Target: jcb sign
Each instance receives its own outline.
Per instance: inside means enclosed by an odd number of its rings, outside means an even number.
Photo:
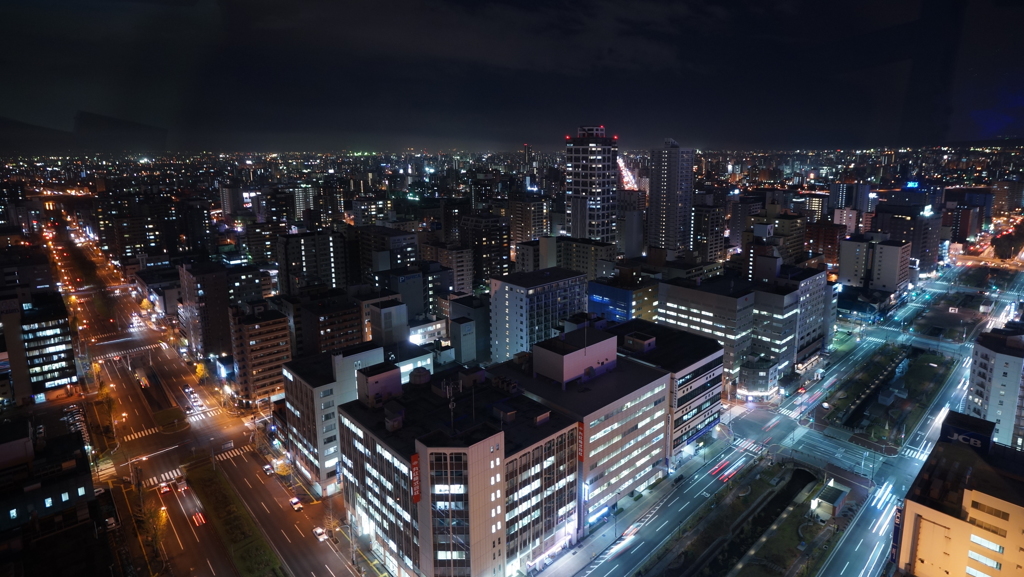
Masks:
[[[956,441],[963,443],[968,444],[973,447],[978,448],[982,447],[982,443],[979,439],[971,437],[970,435],[961,434],[955,431],[950,431],[950,435],[946,438],[949,440]]]

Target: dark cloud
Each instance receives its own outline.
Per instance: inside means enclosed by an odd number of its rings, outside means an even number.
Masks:
[[[552,150],[575,125],[598,122],[618,133],[625,147],[650,147],[666,136],[703,147],[842,147],[974,139],[1024,131],[1020,50],[1013,27],[1024,11],[1015,4],[949,0],[832,2],[743,0],[726,2],[596,1],[415,1],[251,0],[137,2],[44,0],[0,6],[0,59],[6,86],[0,93],[0,118],[68,131],[78,110],[168,129],[171,147],[247,149],[434,148],[511,148],[527,141]]]

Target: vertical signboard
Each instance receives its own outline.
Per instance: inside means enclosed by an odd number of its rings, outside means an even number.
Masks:
[[[411,483],[412,503],[419,503],[421,498],[420,475],[420,462],[418,454],[413,454],[410,459],[411,467]]]
[[[890,562],[896,564],[899,560],[899,549],[900,545],[903,510],[903,506],[896,506],[893,521],[893,532],[892,543],[890,553]]]
[[[579,463],[584,461],[585,448],[584,443],[584,426],[583,422],[577,422],[577,439],[578,459]]]

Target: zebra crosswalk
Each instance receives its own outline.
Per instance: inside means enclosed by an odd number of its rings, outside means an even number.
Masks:
[[[239,456],[254,449],[254,444],[249,444],[244,446],[227,451],[216,455],[215,459],[219,461],[230,459],[234,457]]]
[[[221,408],[214,409],[205,411],[191,415],[187,418],[191,422],[197,422],[206,418],[215,416],[221,413]]]
[[[919,449],[915,449],[912,447],[907,447],[901,450],[901,454],[921,461],[926,461],[930,453],[934,443],[928,443]]]
[[[108,458],[104,458],[98,465],[95,475],[96,480],[103,481],[111,479],[116,477],[116,469],[112,460]]]
[[[155,433],[160,429],[157,427],[153,427],[141,431],[129,434],[124,437],[124,441],[130,441]]]
[[[799,416],[798,412],[792,409],[784,408],[779,410],[780,414],[784,415],[791,418],[795,418]]]
[[[148,478],[143,482],[143,486],[148,487],[152,487],[162,483],[169,482],[182,475],[181,469],[176,468],[176,469]]]
[[[93,360],[105,360],[119,356],[129,356],[133,354],[166,346],[163,342],[155,344],[133,348],[129,350],[109,353],[93,357]]]

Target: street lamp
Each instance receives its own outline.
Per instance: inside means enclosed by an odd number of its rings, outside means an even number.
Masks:
[[[702,455],[702,464],[706,464],[706,452],[702,450],[704,445],[704,441],[700,441],[698,444],[698,450]]]
[[[616,512],[618,508],[617,505],[621,491],[617,491],[615,501],[613,504],[612,513],[614,518],[613,521],[614,530],[613,537],[613,542],[617,539],[619,535],[617,529],[617,514]]]

